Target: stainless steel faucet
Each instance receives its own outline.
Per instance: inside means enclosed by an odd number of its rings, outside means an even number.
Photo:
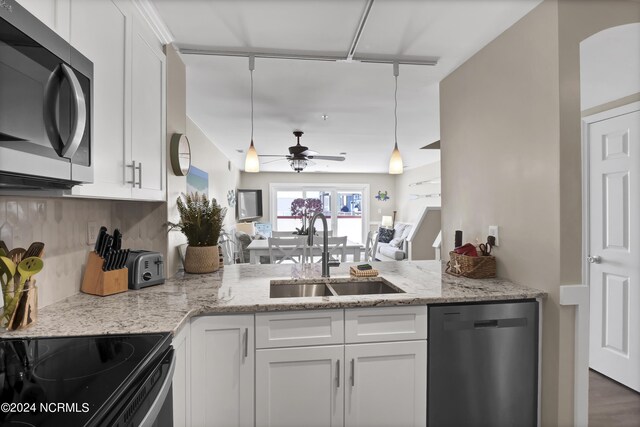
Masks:
[[[322,277],[330,278],[330,266],[339,266],[340,262],[330,262],[329,256],[328,243],[328,226],[326,218],[324,214],[320,212],[314,214],[310,221],[308,229],[308,244],[310,248],[312,255],[313,253],[313,248],[314,226],[315,222],[318,217],[322,220],[323,226],[323,240],[322,263]]]

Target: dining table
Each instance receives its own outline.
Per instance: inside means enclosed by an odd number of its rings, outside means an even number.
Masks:
[[[247,246],[250,256],[250,264],[259,264],[262,256],[270,257],[269,248],[268,239],[255,239]],[[361,253],[364,249],[363,245],[359,243],[348,240],[345,246],[345,255],[353,255],[353,261],[358,263],[361,259]],[[299,248],[292,254],[302,256],[303,254],[303,248]],[[316,246],[313,251],[313,255],[319,255],[318,248]],[[316,242],[322,242],[322,238],[320,236]],[[306,250],[308,251],[309,247],[307,245]]]

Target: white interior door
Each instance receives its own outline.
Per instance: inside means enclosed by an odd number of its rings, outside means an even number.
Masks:
[[[589,160],[589,267],[588,272],[590,292],[590,367],[595,370],[639,392],[640,389],[640,250],[635,246],[640,244],[640,117],[640,110],[588,124]]]

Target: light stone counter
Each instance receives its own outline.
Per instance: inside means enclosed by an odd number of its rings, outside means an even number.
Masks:
[[[176,333],[192,316],[221,313],[248,313],[270,311],[404,305],[422,305],[438,303],[509,300],[547,297],[545,292],[498,279],[476,280],[456,277],[441,273],[441,263],[434,261],[398,262],[373,263],[380,272],[380,276],[407,293],[397,294],[286,298],[269,298],[270,280],[291,279],[292,265],[230,265],[215,273],[204,275],[179,275],[163,284],[138,291],[131,291],[106,297],[78,294],[39,310],[37,322],[26,330],[0,333],[1,338],[19,337],[60,336],[169,332]],[[344,264],[331,270],[332,279],[347,278],[351,264]]]

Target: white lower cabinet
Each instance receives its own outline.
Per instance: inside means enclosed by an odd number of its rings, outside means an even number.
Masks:
[[[230,315],[228,316],[206,316],[192,319],[191,326],[191,425],[195,427],[236,426],[254,426],[254,315]]]
[[[339,326],[327,326],[341,318],[338,310],[280,313],[257,314],[256,387],[256,426],[356,426],[360,427],[385,426],[426,427],[427,351],[426,306],[414,306],[345,310],[345,334],[334,333]],[[311,332],[328,340],[342,339],[332,345],[305,346],[311,334],[303,327],[319,319],[326,319],[324,328],[317,327]],[[287,340],[275,340],[283,335]],[[283,348],[273,348],[280,342]],[[291,346],[299,341],[300,346]]]
[[[345,365],[347,378],[345,392],[345,425],[350,427],[379,426],[426,426],[427,354],[427,345],[426,341],[391,342],[345,345]]]
[[[344,349],[342,345],[256,350],[256,426],[285,427],[316,426],[334,427],[343,425],[344,379],[344,366],[342,362]]]

